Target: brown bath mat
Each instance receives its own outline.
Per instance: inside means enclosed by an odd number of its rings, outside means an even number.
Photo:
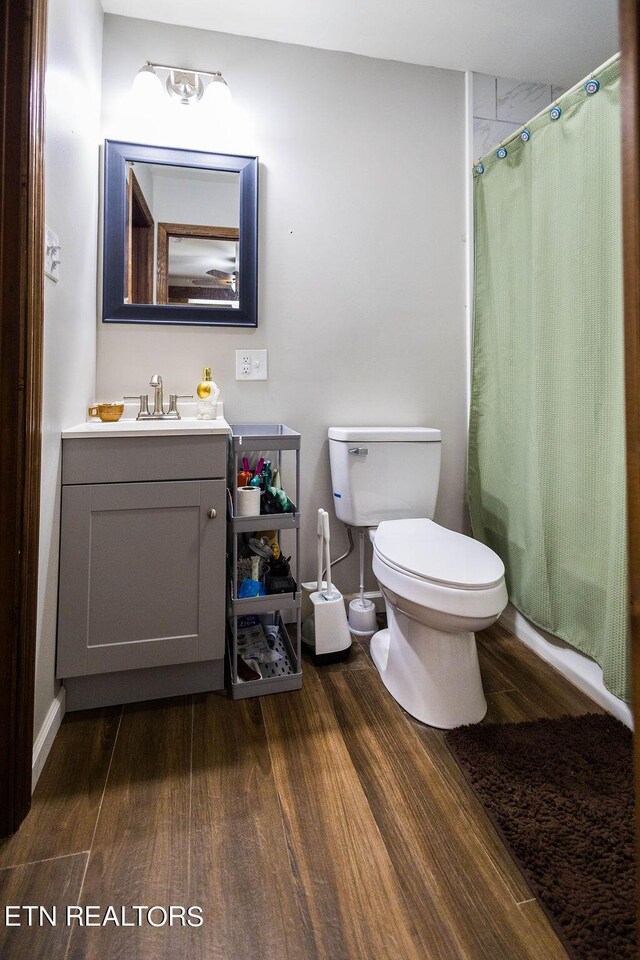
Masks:
[[[459,728],[446,734],[447,743],[512,854],[530,888],[543,907],[571,957],[581,960],[636,960],[632,739],[630,730],[609,715],[588,715],[523,723],[480,725]]]

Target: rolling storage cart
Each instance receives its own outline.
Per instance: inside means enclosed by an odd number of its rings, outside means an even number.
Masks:
[[[298,689],[302,687],[301,642],[300,534],[299,496],[300,492],[300,434],[283,424],[230,423],[229,453],[228,522],[228,551],[229,577],[227,657],[230,681],[230,692],[233,700]],[[268,529],[277,531],[281,554],[289,552],[282,545],[282,534],[288,531],[285,540],[295,537],[295,563],[291,563],[291,573],[295,582],[296,591],[239,599],[238,556],[238,540],[241,535]],[[236,479],[244,455],[255,461],[261,456],[271,460],[282,478],[284,468],[286,480],[282,483],[292,506],[291,512],[244,517],[237,516]],[[237,664],[238,638],[238,619],[248,615],[258,615],[263,624],[277,625],[280,633],[275,647],[282,657],[274,663],[261,664],[262,679],[243,681],[238,677]],[[294,643],[289,636],[282,614],[295,609],[297,629]],[[291,457],[295,457],[295,473],[291,473]]]

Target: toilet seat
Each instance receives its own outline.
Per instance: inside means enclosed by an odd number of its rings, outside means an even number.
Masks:
[[[408,614],[411,607],[421,608],[449,617],[468,619],[479,618],[496,618],[507,604],[507,593],[503,577],[493,586],[473,589],[456,587],[439,583],[415,576],[386,562],[374,549],[372,569],[385,595],[391,594],[407,602],[402,606]]]
[[[443,527],[425,518],[384,521],[376,529],[373,551],[386,567],[395,570],[400,574],[442,588],[456,590],[485,591],[503,584],[505,570],[502,561],[489,547],[472,538]]]

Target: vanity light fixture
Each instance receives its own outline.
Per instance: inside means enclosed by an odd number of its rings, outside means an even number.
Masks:
[[[146,61],[134,78],[133,87],[134,93],[142,95],[146,98],[155,97],[161,92],[164,74],[164,84],[167,94],[173,99],[185,106],[197,103],[204,97],[207,104],[214,105],[219,108],[226,104],[232,98],[228,85],[220,72],[200,71]]]

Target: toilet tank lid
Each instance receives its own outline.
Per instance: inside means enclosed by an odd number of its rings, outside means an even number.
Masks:
[[[441,430],[428,427],[394,427],[373,426],[369,427],[329,427],[328,436],[330,440],[349,442],[428,442],[441,441]]]

